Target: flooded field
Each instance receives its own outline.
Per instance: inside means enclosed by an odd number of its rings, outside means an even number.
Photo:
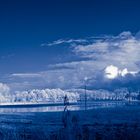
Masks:
[[[13,107],[14,106],[10,107],[11,106],[5,107],[0,107],[0,112],[3,113],[8,113],[25,112],[54,112],[63,111],[64,109],[64,105],[62,104],[56,105],[58,104],[54,105],[49,105],[45,104],[42,106],[43,105],[33,106],[35,105],[31,106],[25,105]],[[129,103],[126,101],[89,101],[88,103],[87,101],[87,105],[86,109],[90,109],[103,108],[109,108],[121,106],[133,105],[137,105],[140,103],[138,102],[133,102]],[[68,109],[72,111],[83,110],[85,110],[85,106],[84,102],[78,102],[80,103],[76,103],[72,105],[70,105],[69,104]]]
[[[140,132],[140,107],[137,103],[130,104],[118,102],[94,102],[92,103],[88,103],[88,110],[84,111],[84,105],[82,104],[69,107],[69,111],[65,120],[63,118],[64,113],[62,110],[65,108],[62,106],[55,107],[51,107],[21,108],[1,108],[0,121],[0,140],[83,140],[81,139],[88,140],[94,140],[104,139],[109,140],[107,139],[113,140],[136,139],[140,139],[139,130]]]

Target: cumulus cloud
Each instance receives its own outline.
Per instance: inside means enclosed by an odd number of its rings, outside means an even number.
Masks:
[[[126,77],[119,76],[119,77],[114,79],[110,81],[108,85],[110,89],[121,88],[128,88],[130,90],[135,90],[133,91],[137,90],[136,91],[140,89],[140,73],[136,73],[135,75],[130,73],[129,73],[124,76]]]
[[[103,83],[102,81],[98,80],[98,78],[103,77],[104,70],[105,68],[106,73],[108,73],[106,77],[108,80],[108,78],[112,79],[118,76],[122,76],[123,77],[129,74],[135,75],[139,70],[140,68],[138,64],[140,63],[140,40],[133,35],[129,31],[127,32],[123,32],[121,33],[117,36],[106,36],[103,38],[93,38],[93,40],[87,41],[89,43],[85,44],[79,43],[73,47],[72,52],[76,55],[81,58],[81,60],[62,63],[56,64],[50,67],[52,67],[56,68],[63,67],[68,67],[72,69],[68,71],[64,69],[62,73],[61,73],[64,77],[62,78],[67,80],[71,79],[74,84],[78,83],[82,85],[83,82],[82,82],[85,76],[89,77],[89,79],[93,79],[93,81],[96,81],[100,84],[99,82]],[[58,68],[57,72],[58,73],[60,72]],[[67,77],[65,75],[71,75]],[[72,80],[74,76],[75,80]],[[84,59],[87,58],[87,60]]]
[[[87,82],[91,86],[95,88],[104,88],[108,87],[115,86],[114,82],[118,85],[127,79],[127,80],[131,78],[138,81],[140,80],[134,77],[137,77],[140,70],[140,40],[138,35],[133,35],[130,31],[123,32],[116,36],[111,36],[107,35],[100,37],[95,37],[80,39],[70,39],[66,40],[62,39],[49,43],[42,44],[42,46],[54,46],[54,52],[55,50],[55,46],[60,46],[60,47],[64,45],[68,47],[70,52],[68,55],[72,59],[68,60],[64,60],[51,65],[47,66],[47,70],[42,71],[37,73],[24,74],[11,74],[14,80],[18,78],[18,85],[20,84],[19,78],[24,79],[24,82],[28,83],[29,86],[36,87],[38,84],[40,87],[55,88],[63,88],[65,89],[83,87],[84,85],[84,77],[89,77]],[[38,80],[33,80],[35,76]],[[26,86],[27,88],[27,83]]]
[[[75,47],[73,51],[78,55],[82,55],[80,56],[83,57],[91,59],[96,59],[96,62],[104,61],[104,63],[109,64],[114,64],[121,68],[125,67],[129,69],[138,70],[139,68],[137,65],[140,59],[140,54],[139,56],[140,50],[140,41],[133,36],[132,35],[130,32],[124,32],[119,35],[113,38],[111,36],[111,38],[96,40],[96,42],[94,42],[88,45],[79,45]]]
[[[127,75],[128,74],[132,74],[134,76],[139,72],[135,71],[128,71],[127,68],[126,68],[122,70],[118,69],[118,67],[111,65],[109,67],[108,65],[105,69],[105,77],[107,77],[109,79],[113,79],[119,76],[122,76],[123,77]]]

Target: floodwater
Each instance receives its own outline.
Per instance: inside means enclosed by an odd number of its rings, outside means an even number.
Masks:
[[[138,101],[137,103],[135,102],[131,103],[131,104],[125,101],[91,101],[87,102],[86,107],[85,108],[85,103],[83,102],[78,103],[74,105],[69,105],[68,108],[70,110],[83,110],[87,109],[87,110],[91,109],[106,108],[110,108],[123,106],[132,105],[138,104]],[[16,112],[14,113],[27,112],[57,112],[62,111],[64,110],[64,106],[63,105],[49,106],[45,105],[47,106],[38,106],[34,107],[34,106],[12,107],[0,107],[0,113],[12,113]]]
[[[23,107],[10,107],[0,108],[0,140],[37,140],[55,140],[53,139],[62,140],[68,140],[79,139],[78,135],[82,139],[90,140],[97,139],[110,139],[114,140],[125,139],[123,140],[129,139],[140,140],[140,107],[139,102],[132,102],[130,103],[126,101],[95,101],[89,102],[88,100],[87,105],[87,111],[69,111],[68,119],[66,119],[68,124],[67,127],[64,127],[64,121],[63,121],[64,112],[59,112],[64,110],[64,106],[51,106],[33,107],[29,106]],[[85,106],[84,102],[76,105],[70,105],[68,110],[84,110]]]

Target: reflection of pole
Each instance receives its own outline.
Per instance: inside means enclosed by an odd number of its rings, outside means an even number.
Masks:
[[[87,100],[86,87],[86,80],[85,82],[85,110],[87,110]]]
[[[130,94],[131,91],[129,89],[129,102],[130,104],[130,100],[131,92]]]

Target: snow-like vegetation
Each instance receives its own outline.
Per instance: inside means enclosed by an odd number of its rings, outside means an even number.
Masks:
[[[45,103],[51,102],[55,103],[59,102],[63,102],[64,101],[64,97],[66,94],[69,100],[69,102],[77,102],[78,97],[79,99],[79,94],[66,91],[59,89],[41,89],[43,90],[36,89],[32,89],[34,90],[24,91],[17,91],[13,94],[7,94],[4,92],[3,91],[0,95],[0,102],[2,103],[11,102],[9,103],[18,102],[24,102],[22,103],[31,102],[37,103],[40,102],[47,102]]]
[[[101,89],[97,90],[86,90],[87,98],[87,100],[128,100],[126,99],[130,98],[130,100],[137,100],[139,96],[139,92],[137,91],[133,92],[129,92],[128,89],[124,88],[120,89],[117,89],[113,91],[110,91]],[[67,90],[67,91],[75,93],[78,93],[80,97],[80,100],[84,100],[85,96],[85,90],[83,89],[69,89],[71,90]]]
[[[85,100],[85,90],[83,89],[72,89],[68,90],[56,89],[34,89],[30,90],[22,91],[11,92],[9,87],[6,84],[0,83],[0,103],[38,103],[42,102],[47,103],[54,103],[63,102],[64,100],[64,96],[67,95],[69,100],[69,102],[76,102],[80,100]],[[122,89],[117,89],[113,91],[103,90],[104,89],[94,90],[86,90],[87,96],[87,100],[129,100],[139,100],[140,98],[140,93],[137,91],[133,92],[128,91],[128,89],[124,88],[120,88]]]

